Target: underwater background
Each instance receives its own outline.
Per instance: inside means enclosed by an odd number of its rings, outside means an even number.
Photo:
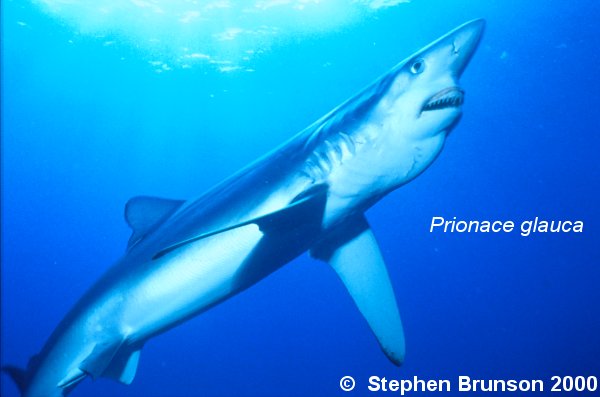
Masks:
[[[308,396],[365,395],[368,376],[455,380],[460,374],[479,379],[544,379],[557,375],[600,375],[600,50],[600,2],[593,0],[559,1],[377,0],[350,1],[282,0],[228,1],[107,0],[95,1],[2,1],[1,270],[1,363],[25,367],[30,356],[38,352],[56,325],[88,287],[124,252],[130,232],[123,219],[123,206],[130,197],[142,194],[181,199],[193,198],[295,134],[418,49],[469,19],[486,18],[487,29],[480,47],[460,81],[467,94],[462,120],[451,134],[439,159],[421,176],[384,199],[366,213],[387,263],[405,327],[407,347],[406,363],[398,369],[388,361],[336,275],[327,266],[304,255],[250,289],[145,344],[134,383],[125,387],[111,380],[83,381],[72,396]],[[584,233],[445,234],[428,232],[432,216],[470,220],[583,220]],[[347,374],[357,379],[357,389],[349,394],[339,390],[339,379]],[[14,383],[3,373],[0,394],[5,397],[19,395]]]

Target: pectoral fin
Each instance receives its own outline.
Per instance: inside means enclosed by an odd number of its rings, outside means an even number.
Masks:
[[[289,204],[285,207],[274,212],[227,227],[217,230],[196,235],[178,242],[160,250],[152,258],[157,259],[178,249],[194,242],[231,230],[251,224],[256,224],[263,233],[276,233],[283,228],[293,228],[300,224],[308,224],[308,227],[316,228],[320,228],[327,195],[327,185],[317,185],[297,197]]]
[[[380,250],[373,234],[364,216],[360,215],[346,222],[335,230],[323,241],[311,250],[312,256],[328,262],[337,273],[377,338],[382,349],[389,359],[396,365],[402,365],[405,353],[405,343],[403,329],[393,289]]]

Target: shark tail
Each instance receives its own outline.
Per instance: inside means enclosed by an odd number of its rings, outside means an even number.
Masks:
[[[20,391],[21,395],[23,395],[29,382],[29,376],[28,371],[11,365],[7,365],[2,367],[2,371],[6,372],[14,382]]]

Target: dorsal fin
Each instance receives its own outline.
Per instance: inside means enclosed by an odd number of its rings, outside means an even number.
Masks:
[[[9,365],[2,367],[2,370],[8,374],[15,383],[22,394],[25,390],[29,381],[29,377],[27,371],[17,367]]]
[[[30,372],[35,369],[38,365],[40,361],[40,356],[39,354],[35,354],[30,357],[30,358],[27,365],[27,371]]]
[[[139,196],[133,198],[128,201],[125,207],[125,219],[133,231],[128,243],[128,248],[132,246],[173,214],[186,201],[182,200],[176,200],[145,196]]]

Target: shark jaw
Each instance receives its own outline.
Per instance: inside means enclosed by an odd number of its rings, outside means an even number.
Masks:
[[[440,91],[434,95],[426,102],[421,111],[424,112],[438,110],[448,108],[460,108],[464,101],[464,91],[458,87],[450,87]]]

